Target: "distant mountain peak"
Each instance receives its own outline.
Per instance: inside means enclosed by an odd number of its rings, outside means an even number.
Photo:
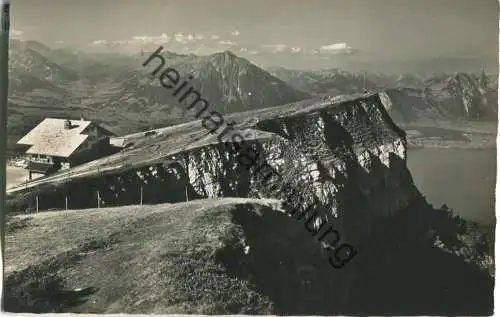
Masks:
[[[237,57],[237,55],[235,55],[232,51],[228,50],[223,51],[222,53],[219,53],[225,56],[233,57]]]
[[[263,72],[271,76],[268,72],[251,63],[251,62],[244,58],[237,55],[230,51],[226,50],[226,51],[215,53],[206,57],[201,59],[202,64],[205,64],[205,67],[212,67],[216,69],[220,72],[228,73],[238,70],[242,72],[257,73]]]

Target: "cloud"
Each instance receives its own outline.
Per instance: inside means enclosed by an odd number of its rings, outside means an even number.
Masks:
[[[350,54],[354,52],[354,49],[346,43],[336,43],[332,44],[321,46],[317,52],[319,53],[330,54]]]
[[[284,52],[288,50],[288,46],[285,44],[265,44],[267,45],[263,45],[262,47],[268,50],[269,50],[274,53],[280,53]]]
[[[240,52],[249,54],[250,55],[256,55],[260,53],[258,50],[254,50],[243,47],[241,47],[240,50]]]
[[[216,34],[208,35],[200,33],[186,33],[177,32],[168,34],[164,33],[159,35],[137,35],[128,39],[110,40],[100,39],[96,40],[91,43],[94,47],[110,48],[119,50],[130,51],[136,51],[144,49],[148,49],[152,46],[164,45],[168,43],[169,47],[174,50],[182,50],[187,51],[183,48],[188,46],[190,51],[196,51],[198,46],[203,46],[202,50],[206,51],[208,47],[233,46],[231,47],[238,46],[236,42],[225,40],[221,40],[220,36]]]
[[[273,53],[290,53],[295,54],[300,53],[303,51],[301,47],[295,47],[289,46],[285,44],[265,44],[267,45],[262,45],[263,48]]]
[[[105,46],[109,44],[110,43],[106,40],[96,40],[92,42],[92,45],[101,46]]]
[[[174,40],[182,44],[186,44],[192,42],[193,42],[196,40],[195,35],[191,34],[175,33],[174,36]]]
[[[230,33],[232,37],[233,36],[239,36],[241,33],[237,30],[234,31]]]
[[[147,44],[151,43],[156,44],[168,43],[171,39],[171,37],[164,33],[158,36],[150,36],[146,35],[138,36],[133,36],[132,39],[124,41],[128,44],[132,44],[136,43],[138,44],[142,43]]]
[[[176,32],[176,33],[153,35],[136,35],[126,39],[111,40],[107,39],[99,39],[95,40],[90,44],[96,49],[109,49],[124,52],[138,52],[142,50],[148,50],[157,48],[160,45],[165,45],[168,43],[168,48],[174,51],[179,50],[188,50],[182,48],[188,46],[190,51],[196,51],[199,46],[203,52],[208,51],[210,46],[209,42],[213,42],[212,40],[208,39],[206,35],[199,33],[184,33]],[[211,44],[212,48],[214,45],[221,45],[216,42]]]
[[[219,44],[223,45],[232,46],[237,46],[239,45],[235,42],[229,41],[222,40],[224,41],[219,41]]]
[[[163,34],[156,36],[142,35],[138,36],[134,36],[129,39],[123,40],[115,40],[111,41],[105,40],[96,40],[92,42],[92,45],[97,46],[117,47],[122,46],[128,46],[135,47],[133,46],[141,47],[147,45],[153,44],[155,45],[159,45],[167,43],[171,40],[171,37],[164,33]]]

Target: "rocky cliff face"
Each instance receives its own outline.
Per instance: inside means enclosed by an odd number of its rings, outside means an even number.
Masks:
[[[96,201],[74,198],[77,191],[79,195],[94,195],[90,188],[99,189],[104,205],[116,205],[138,202],[139,189],[142,185],[144,203],[185,201],[187,191],[188,198],[221,197],[265,197],[286,199],[285,194],[275,189],[283,188],[283,183],[297,189],[304,198],[304,205],[315,201],[327,210],[325,217],[331,221],[346,214],[361,213],[371,216],[390,214],[400,209],[415,192],[411,177],[406,167],[406,142],[404,132],[395,126],[386,111],[381,96],[388,102],[387,96],[377,95],[344,100],[324,99],[299,103],[244,115],[245,121],[233,116],[237,124],[233,132],[225,134],[221,143],[216,142],[217,134],[207,137],[190,149],[173,151],[172,155],[166,154],[149,163],[151,156],[168,150],[173,138],[182,135],[183,131],[146,140],[136,146],[108,159],[81,166],[81,170],[98,170],[99,163],[110,166],[119,161],[131,164],[126,170],[122,169],[104,176],[97,175],[83,179],[71,179],[62,183],[53,182],[57,193],[70,191],[71,201],[83,208],[86,203],[93,207]],[[231,137],[231,133],[240,133],[260,158],[256,165],[245,164],[242,153],[235,152]],[[271,178],[280,185],[271,189],[263,183],[264,174],[269,173],[271,167],[276,171]],[[43,189],[41,195],[53,195]],[[73,187],[83,188],[89,189],[76,191]],[[156,147],[151,153],[150,146]],[[203,133],[201,125],[198,132]],[[264,173],[263,166],[269,171]]]

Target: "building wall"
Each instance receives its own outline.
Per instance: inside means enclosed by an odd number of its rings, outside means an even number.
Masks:
[[[96,145],[100,145],[103,141],[109,144],[109,136],[104,133],[104,131],[94,124],[91,124],[83,133],[88,135],[88,137],[84,143],[72,154],[77,156],[86,155],[83,153],[92,150]]]
[[[83,149],[76,152],[70,157],[69,161],[71,167],[85,163],[102,157],[114,153],[112,148],[109,143],[109,137],[103,137],[105,138],[100,138],[96,140],[91,140],[94,142],[88,142]]]

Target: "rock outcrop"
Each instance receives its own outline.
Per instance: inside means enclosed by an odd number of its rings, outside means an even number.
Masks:
[[[262,173],[257,171],[264,165],[275,170],[274,174],[279,175],[280,181],[298,189],[305,198],[305,203],[318,202],[329,211],[326,216],[330,221],[347,213],[341,210],[353,208],[347,200],[353,200],[357,204],[365,203],[355,209],[368,215],[387,215],[401,209],[416,192],[405,164],[406,156],[406,142],[404,132],[397,127],[388,116],[380,94],[350,98],[321,98],[258,111],[228,116],[225,121],[236,121],[235,130],[223,136],[207,133],[199,122],[136,141],[135,145],[107,158],[89,163],[47,178],[26,191],[21,187],[11,191],[15,196],[12,201],[26,195],[38,194],[41,208],[57,208],[58,200],[54,195],[69,195],[70,207],[95,207],[95,199],[84,199],[86,195],[94,195],[98,189],[104,205],[116,205],[138,203],[141,185],[143,189],[143,203],[152,203],[185,201],[187,191],[188,199],[214,197],[264,197],[285,199],[284,193],[270,190],[263,182]],[[244,163],[234,148],[231,135],[239,131],[246,141],[259,155],[260,160],[255,167]],[[195,139],[189,147],[184,146]]]

